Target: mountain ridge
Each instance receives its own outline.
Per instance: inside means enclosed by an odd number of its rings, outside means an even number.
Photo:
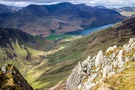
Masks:
[[[112,9],[118,12],[122,15],[128,17],[133,17],[135,14],[135,7],[126,6],[128,7],[116,8]]]
[[[88,58],[82,62],[79,62],[77,66],[74,68],[67,81],[67,85],[66,90],[72,90],[70,89],[79,90],[99,90],[99,88],[102,88],[101,86],[96,89],[91,89],[100,83],[104,83],[105,79],[108,77],[110,77],[118,73],[120,73],[126,69],[131,67],[129,66],[124,67],[126,62],[127,63],[133,61],[135,57],[134,56],[135,38],[131,38],[127,44],[126,44],[121,47],[113,46],[114,47],[109,47],[105,52],[105,54],[100,50],[97,55],[96,55],[93,57],[88,56]],[[112,88],[106,87],[103,88],[105,89],[107,89],[112,90],[117,87],[113,87],[109,86]],[[120,90],[120,85],[119,88],[118,86],[119,90]]]
[[[88,28],[94,27],[117,22],[124,19],[123,15],[122,17],[118,12],[105,8],[107,9],[102,9],[100,8],[83,5],[75,5],[71,3],[69,3],[65,2],[67,3],[62,3],[51,5],[30,5],[14,13],[7,18],[3,24],[4,27],[11,27],[18,28],[30,34],[35,35],[45,34],[45,36],[48,35],[55,33],[57,34],[77,30],[82,30]],[[100,19],[99,17],[100,15]]]
[[[34,90],[27,82],[23,77],[17,68],[11,64],[5,64],[0,70],[0,89],[5,90],[7,89],[12,90]]]
[[[49,70],[49,71],[42,74],[43,77],[44,75],[44,78],[43,78],[39,77],[38,81],[44,81],[49,82],[46,80],[42,80],[45,78],[50,78],[45,76],[45,73],[47,73],[51,76],[50,77],[51,77],[58,74],[58,72],[62,74],[60,74],[61,76],[56,78],[58,79],[59,77],[60,81],[63,80],[62,77],[64,78],[63,73],[65,72],[66,75],[66,72],[68,76],[69,73],[68,74],[67,72],[72,72],[70,70],[77,65],[79,61],[83,62],[84,59],[89,55],[93,57],[95,55],[97,55],[98,51],[101,50],[104,52],[108,47],[116,45],[119,46],[121,46],[128,42],[130,38],[135,37],[134,31],[135,25],[135,18],[130,18],[132,19],[128,19],[122,22],[118,23],[115,25],[104,30],[99,31],[91,33],[91,34],[82,38],[75,40],[68,45],[63,49],[48,57],[49,60],[47,61],[53,65],[63,65],[63,67],[62,66],[57,66],[57,67],[59,71],[55,72],[57,73],[53,73],[53,75],[49,74],[49,73],[54,72],[55,69]],[[66,85],[60,82],[59,82],[61,86]],[[62,71],[61,69],[63,68],[65,71]],[[62,64],[65,62],[66,62],[66,64]],[[64,79],[63,83],[66,80]],[[125,27],[128,26],[128,28]],[[52,80],[50,79],[49,79],[50,81]],[[60,68],[58,67],[62,67],[61,68]],[[45,87],[47,87],[46,85]],[[56,69],[56,66],[55,67]],[[57,85],[56,86],[57,88]]]

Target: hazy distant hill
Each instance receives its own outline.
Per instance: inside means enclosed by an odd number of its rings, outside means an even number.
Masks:
[[[124,17],[122,16],[117,12],[113,10],[110,10],[106,8],[102,8],[96,7],[87,6],[84,4],[75,5],[70,3],[58,3],[60,4],[48,5],[30,5],[14,13],[7,18],[3,24],[3,26],[8,27],[18,28],[30,34],[37,35],[49,35],[52,33],[63,33],[76,30],[94,27],[112,23],[115,23],[123,19]]]
[[[0,4],[0,25],[4,23],[5,19],[13,13],[21,9],[22,9],[22,7],[8,6]]]
[[[121,7],[123,8],[118,8],[112,9],[118,11],[119,13],[125,16],[130,17],[134,15],[135,15],[135,7]]]
[[[12,11],[12,9],[5,5],[0,4],[0,14],[3,13],[11,13]]]

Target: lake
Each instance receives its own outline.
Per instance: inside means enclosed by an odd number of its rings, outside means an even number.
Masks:
[[[109,25],[104,25],[99,27],[95,27],[90,29],[83,30],[79,30],[65,33],[65,34],[76,35],[81,35],[85,36],[90,34],[91,32],[104,29],[114,25],[115,24],[107,24]]]

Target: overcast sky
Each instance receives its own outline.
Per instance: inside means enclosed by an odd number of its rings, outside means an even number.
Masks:
[[[84,3],[90,6],[96,5],[100,5],[108,7],[112,7],[127,6],[135,6],[135,0],[0,0],[0,4],[3,4],[13,6],[22,6],[20,7],[25,6],[26,6],[30,4],[47,5],[45,4],[54,4],[62,2],[70,2],[75,4]]]

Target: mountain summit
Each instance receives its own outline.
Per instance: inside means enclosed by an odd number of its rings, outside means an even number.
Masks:
[[[105,8],[101,8],[88,6],[84,4],[74,5],[75,4],[64,2],[66,3],[62,3],[51,5],[30,5],[14,13],[7,18],[3,24],[4,27],[18,28],[30,34],[37,35],[49,35],[53,33],[57,33],[56,34],[68,32],[70,31],[81,30],[88,28],[99,26],[112,23],[115,23],[125,18],[122,16],[117,12],[116,11]]]

